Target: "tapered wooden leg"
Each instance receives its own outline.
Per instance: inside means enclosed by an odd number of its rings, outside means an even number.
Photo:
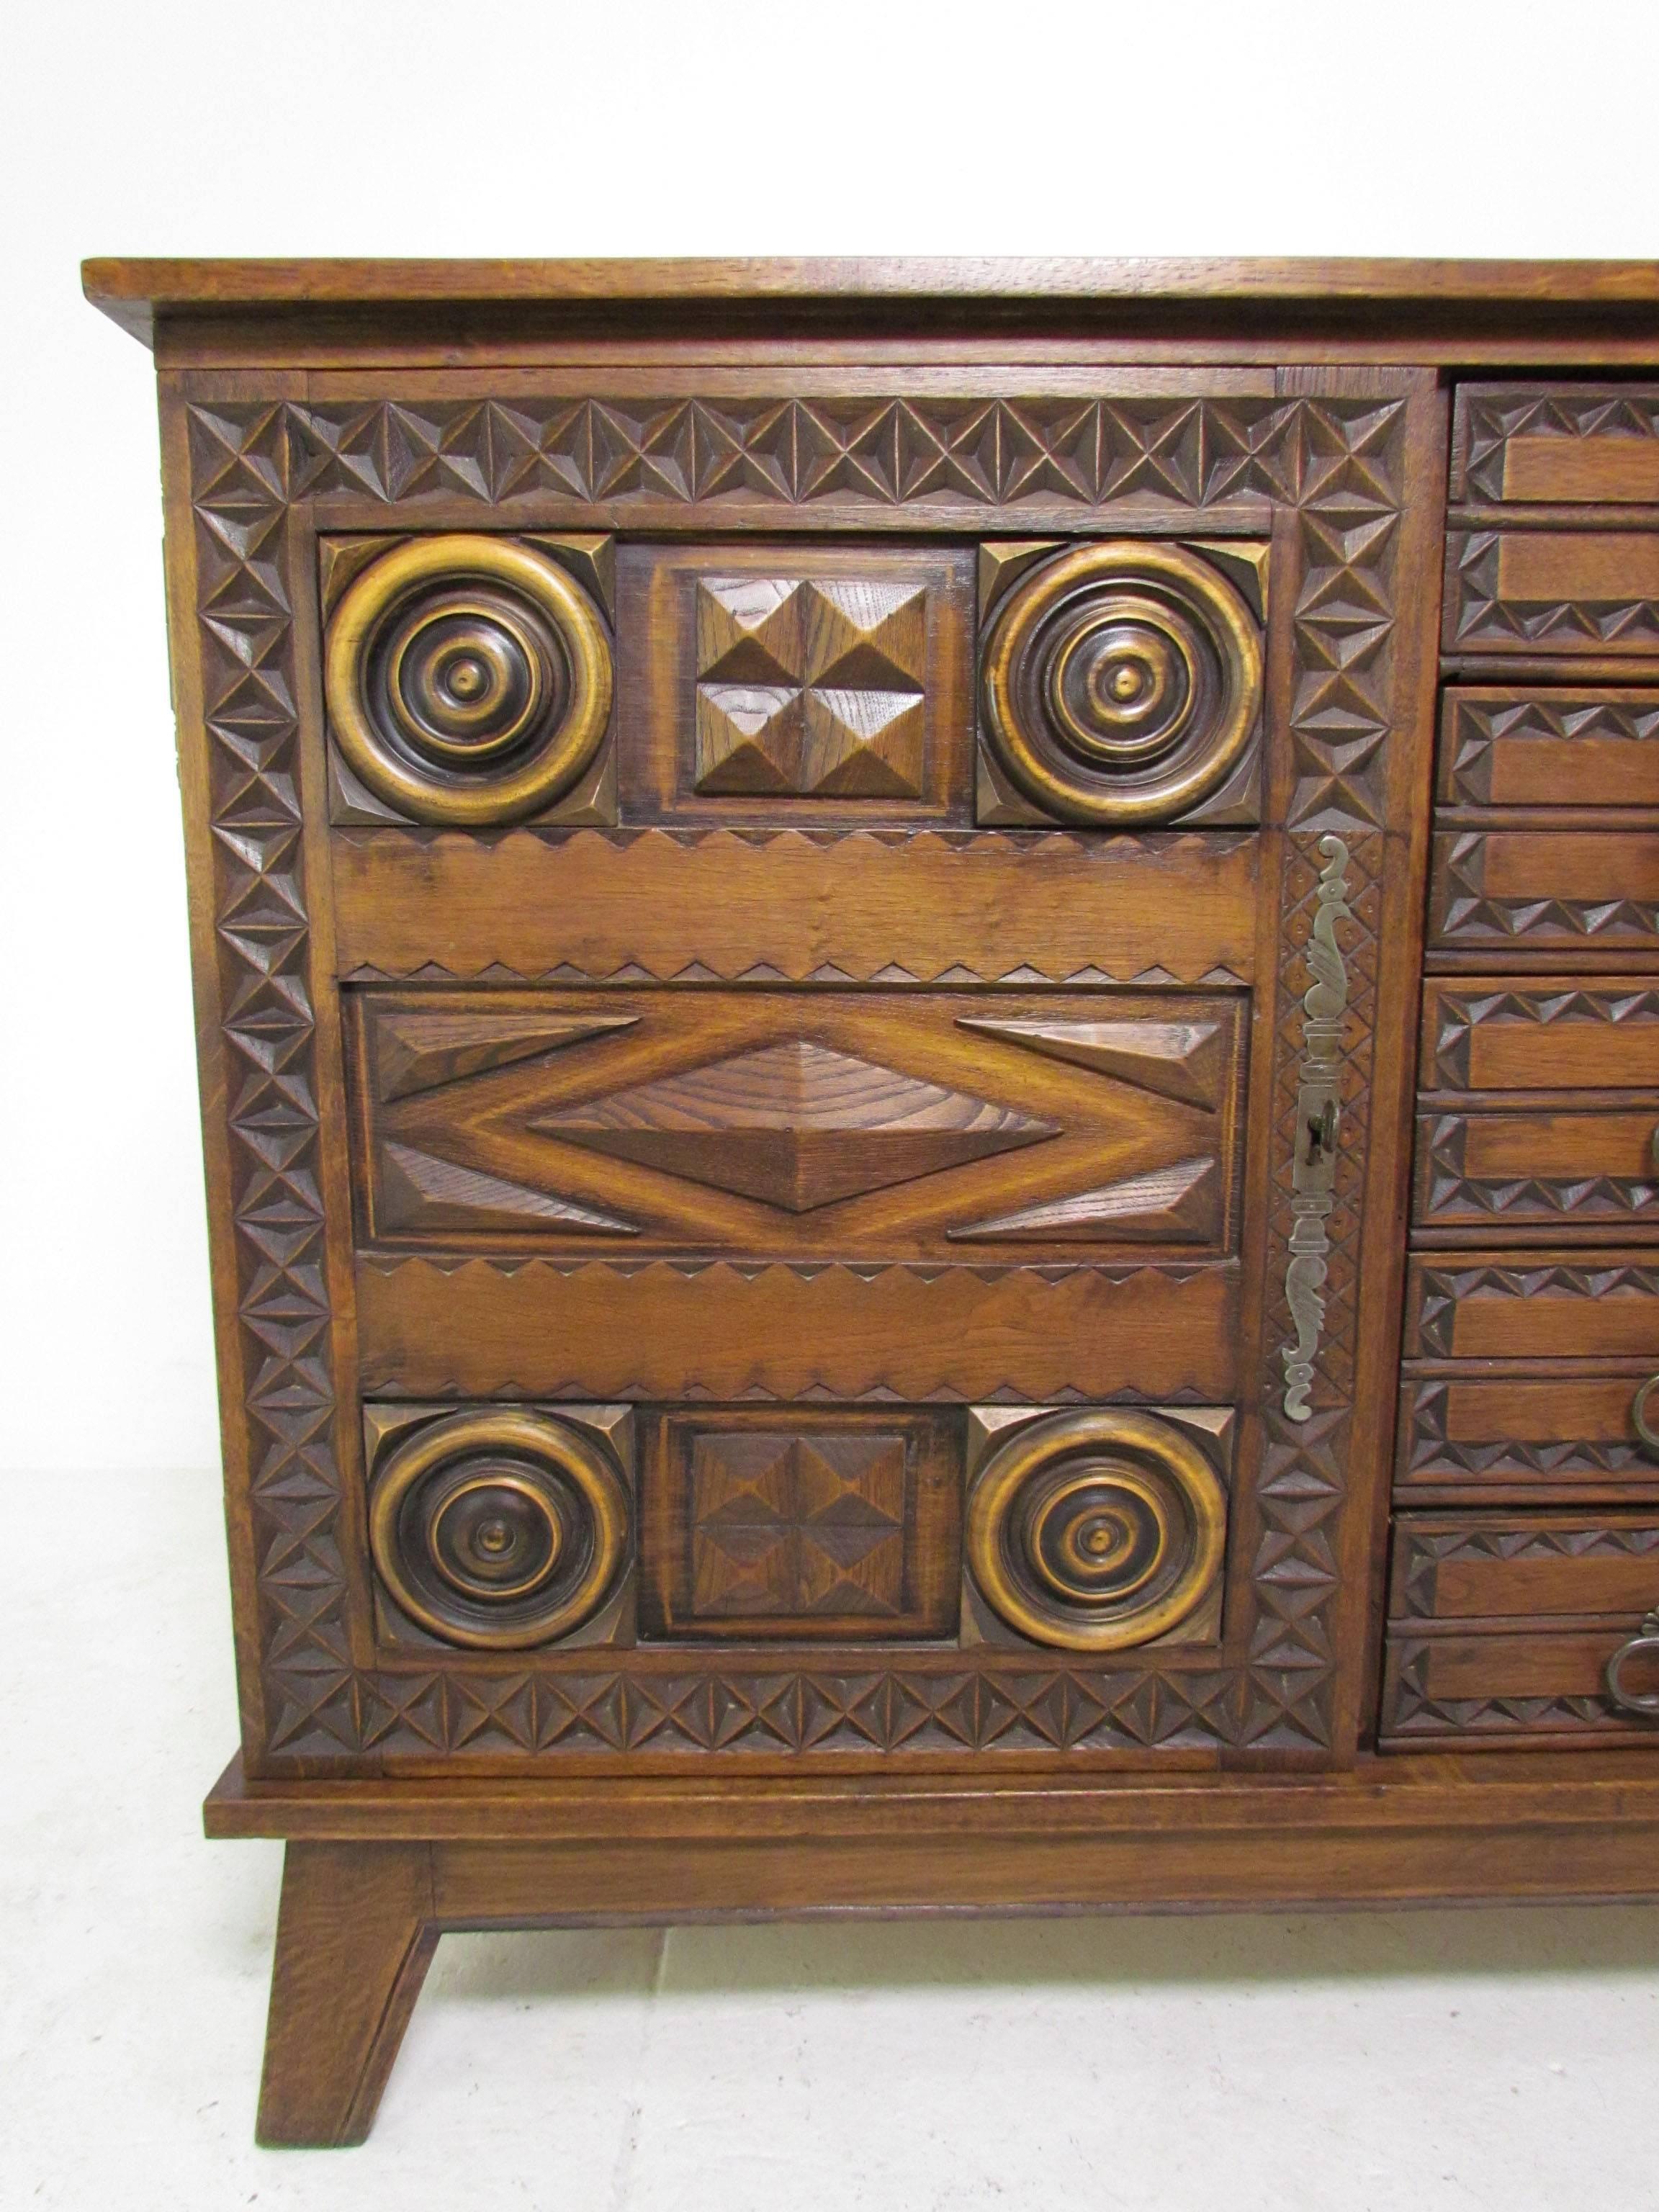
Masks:
[[[365,2141],[436,1945],[429,1848],[424,1844],[289,1842],[286,1846],[257,2136],[265,2147],[343,2147]]]

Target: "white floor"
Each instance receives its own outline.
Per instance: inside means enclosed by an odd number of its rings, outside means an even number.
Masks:
[[[558,2208],[558,2212],[887,2212],[978,2206],[1170,2212],[1659,2212],[1659,1908],[783,1928],[445,1939],[368,2147],[343,2154],[258,2153],[251,2137],[280,1847],[202,1842],[197,1806],[234,1736],[216,1498],[201,1476],[0,1478],[5,1565],[0,1643],[0,2212],[218,2212],[218,2208]]]

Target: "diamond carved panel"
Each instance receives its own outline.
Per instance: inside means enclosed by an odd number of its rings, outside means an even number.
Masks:
[[[1159,1245],[1194,1256],[1231,1250],[1236,1235],[1246,1005],[1233,993],[991,994],[638,989],[585,994],[495,993],[484,1015],[475,994],[365,989],[349,994],[348,1025],[366,1156],[359,1168],[359,1213],[371,1242],[443,1249],[514,1241],[532,1252],[626,1238],[636,1252],[863,1264],[954,1257],[980,1242],[1018,1259]]]

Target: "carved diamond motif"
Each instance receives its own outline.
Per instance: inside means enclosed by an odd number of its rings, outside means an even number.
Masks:
[[[927,628],[927,589],[913,583],[857,578],[811,580],[749,577],[699,580],[696,594],[696,790],[707,795],[787,794],[848,798],[917,798],[922,789]]]
[[[700,1616],[780,1613],[878,1615],[896,1613],[902,1605],[905,1468],[903,1437],[880,1435],[700,1437],[692,1461],[693,1607]]]
[[[528,1125],[540,1133],[798,1213],[1028,1145],[1057,1133],[1052,1124],[799,1039],[698,1066],[631,1090],[538,1116]]]

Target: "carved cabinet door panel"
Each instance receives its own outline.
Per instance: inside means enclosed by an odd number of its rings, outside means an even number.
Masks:
[[[167,372],[174,611],[210,1053],[207,1093],[248,1767],[256,1773],[752,1771],[811,1764],[1332,1763],[1357,1741],[1389,1413],[1424,842],[1410,828],[1431,743],[1432,574],[1447,425],[1434,378],[1413,369],[854,369],[762,356],[741,368],[319,369],[300,380]]]

